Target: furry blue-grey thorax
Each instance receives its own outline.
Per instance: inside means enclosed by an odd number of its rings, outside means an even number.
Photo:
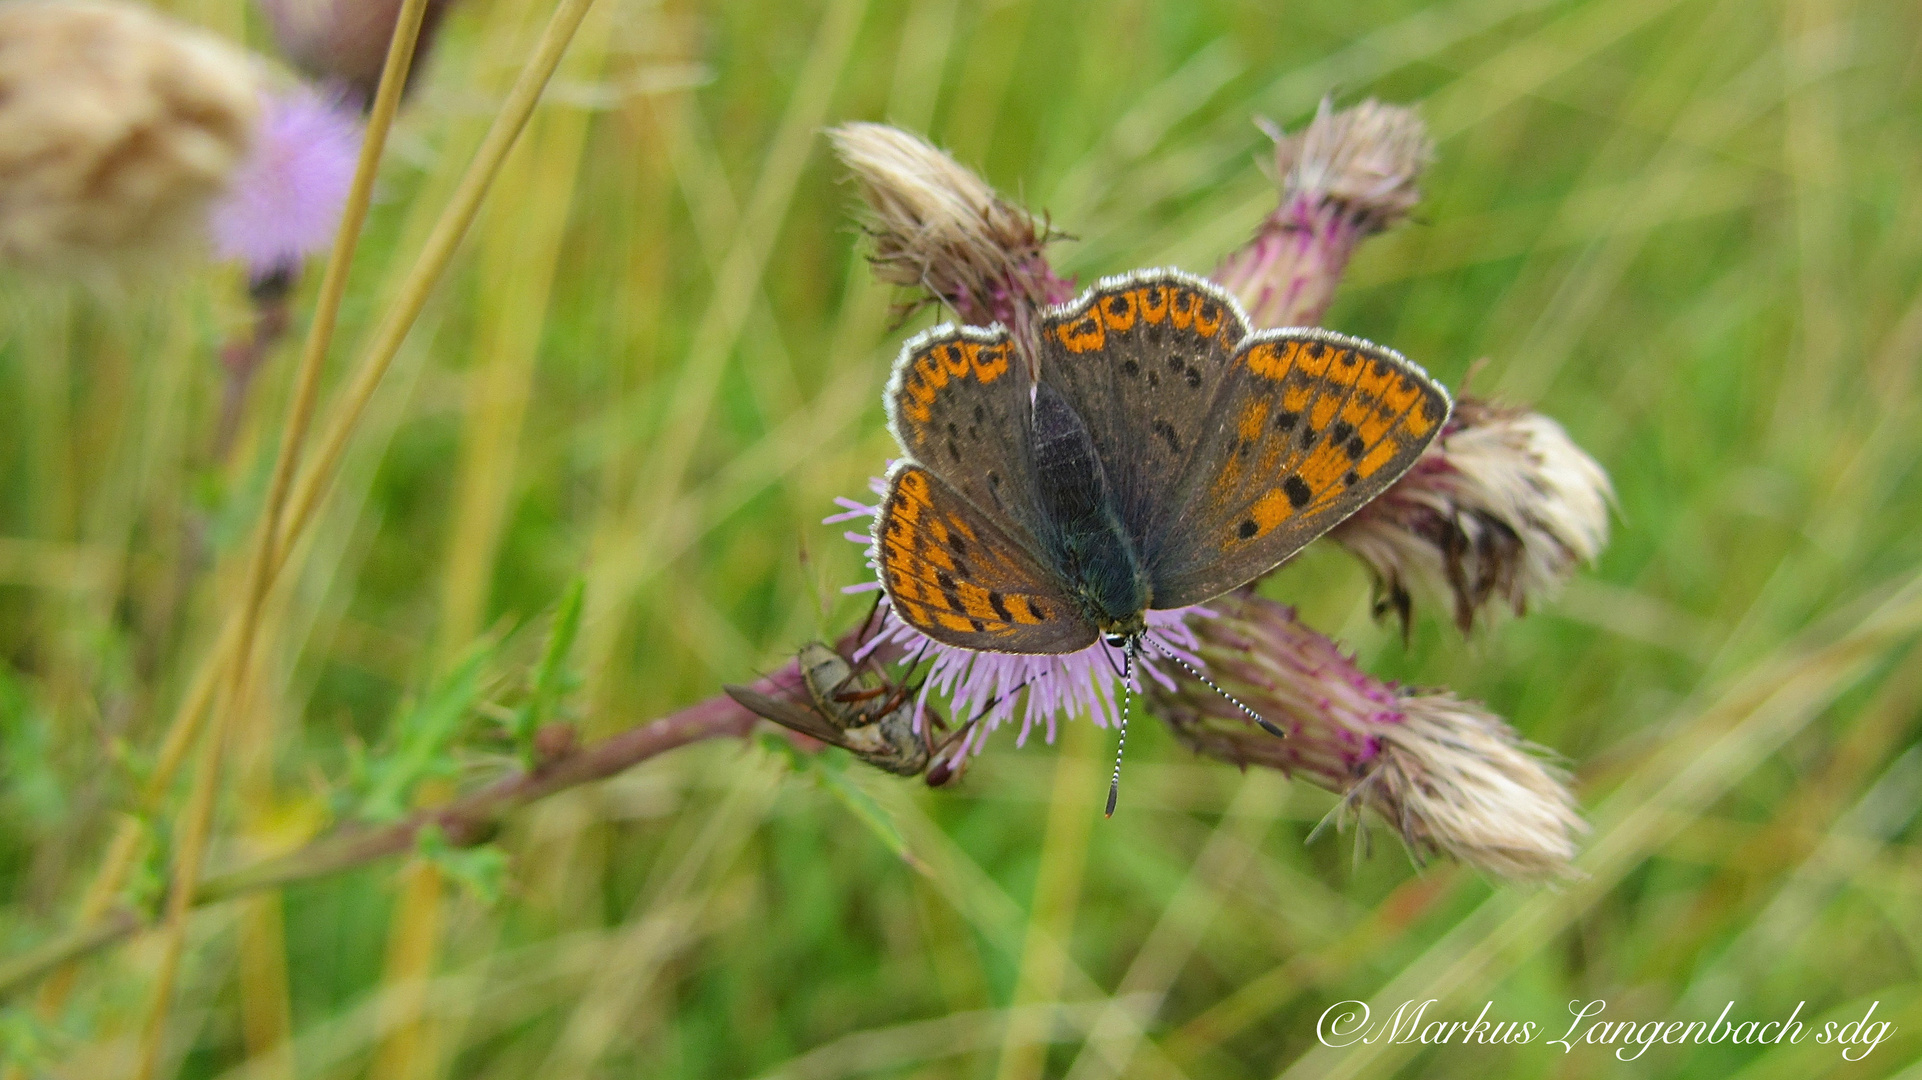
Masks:
[[[1032,412],[1033,453],[1039,498],[1049,534],[1045,540],[1085,619],[1105,635],[1116,638],[1130,637],[1145,631],[1145,610],[1150,607],[1151,589],[1139,556],[1117,512],[1101,461],[1085,423],[1058,391],[1043,381],[1034,388]]]

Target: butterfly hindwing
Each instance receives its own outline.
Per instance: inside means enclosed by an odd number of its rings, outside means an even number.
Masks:
[[[1098,634],[1069,601],[1060,575],[1045,567],[999,525],[927,468],[904,462],[893,470],[874,531],[880,575],[896,615],[938,642],[975,650],[1022,653],[1068,653],[1088,646]]]
[[[1071,306],[1054,310],[1039,322],[1040,378],[1059,390],[1085,423],[1100,459],[1120,517],[1136,540],[1161,535],[1167,517],[1175,510],[1168,496],[1205,429],[1212,404],[1248,325],[1234,300],[1216,286],[1182,271],[1148,270],[1104,281]]]
[[[1418,367],[1390,349],[1315,328],[1258,332],[1240,343],[1213,407],[1205,434],[1170,496],[1178,508],[1161,535],[1146,538],[1154,608],[1178,607],[1203,602],[1267,572],[1385,490],[1408,469],[1443,428],[1451,405],[1446,391]]]

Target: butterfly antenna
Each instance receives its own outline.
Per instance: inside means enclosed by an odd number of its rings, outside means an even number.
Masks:
[[[1266,731],[1278,737],[1287,738],[1286,732],[1269,721],[1233,695],[1228,692],[1184,659],[1158,642],[1149,639],[1151,644],[1168,659],[1178,664],[1192,676],[1200,681],[1232,704]]]
[[[1111,818],[1117,806],[1120,773],[1128,723],[1132,692],[1133,667],[1140,640],[1138,636],[1130,639],[1124,654],[1123,685],[1123,705],[1121,714],[1116,758],[1106,805],[1105,816]]]

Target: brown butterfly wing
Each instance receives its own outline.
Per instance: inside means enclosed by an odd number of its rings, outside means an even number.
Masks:
[[[1030,654],[1074,652],[1092,643],[1098,634],[1069,600],[1058,575],[1042,565],[1002,527],[927,469],[905,462],[894,469],[875,529],[880,576],[896,615],[938,642],[975,650]]]
[[[1179,270],[1161,269],[1105,280],[1073,305],[1050,313],[1038,325],[1041,379],[1059,390],[1087,427],[1121,518],[1144,561],[1153,561],[1152,542],[1165,533],[1176,510],[1175,489],[1204,432],[1221,385],[1231,370],[1235,347],[1249,332],[1236,301],[1215,285]]]
[[[1393,351],[1364,341],[1313,328],[1258,332],[1242,342],[1223,381],[1206,429],[1178,484],[1177,510],[1163,535],[1148,538],[1154,608],[1199,604],[1269,571],[1382,492],[1410,468],[1443,427],[1451,405],[1446,391],[1420,368]]]

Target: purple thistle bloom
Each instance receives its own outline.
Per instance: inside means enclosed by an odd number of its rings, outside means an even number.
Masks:
[[[263,102],[263,113],[253,148],[234,176],[228,191],[212,210],[211,226],[216,249],[221,256],[244,261],[251,280],[258,282],[296,271],[305,258],[330,246],[354,176],[363,134],[357,114],[336,98],[303,87],[284,94],[269,94]]]
[[[1046,741],[1054,742],[1057,717],[1084,712],[1100,727],[1113,727],[1119,724],[1121,698],[1118,692],[1125,654],[1100,640],[1075,653],[1034,655],[978,651],[938,643],[894,615],[883,595],[880,627],[853,659],[860,660],[884,643],[895,646],[912,662],[927,661],[930,666],[922,691],[922,703],[934,691],[949,699],[950,715],[958,722],[979,719],[946,759],[954,762],[980,749],[987,734],[1019,714],[1018,746],[1023,745],[1036,724],[1044,725]],[[1185,621],[1189,615],[1212,615],[1205,607],[1146,611],[1148,644],[1137,655],[1137,685],[1144,675],[1172,692],[1177,684],[1155,664],[1169,652],[1200,668],[1204,663],[1195,651],[1199,641]],[[864,546],[870,566],[877,569],[877,580],[845,588],[848,593],[879,591],[877,551],[870,533],[848,531],[844,538]],[[845,497],[835,499],[844,511],[824,519],[825,524],[878,516],[880,509]],[[885,481],[875,477],[869,484],[878,496],[885,493]]]

